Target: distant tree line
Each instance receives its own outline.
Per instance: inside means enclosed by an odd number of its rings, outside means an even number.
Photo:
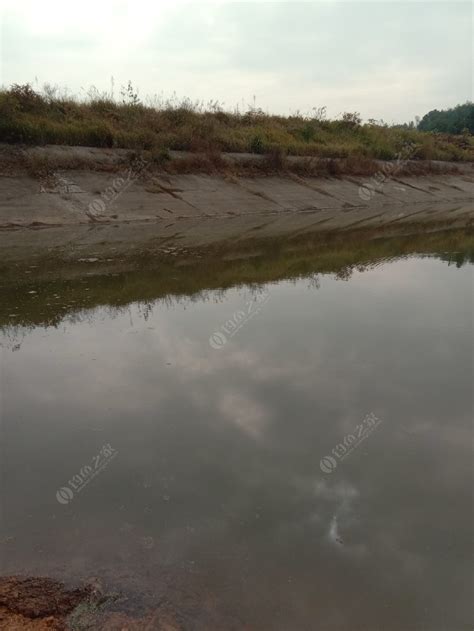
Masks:
[[[432,131],[443,132],[453,134],[461,134],[467,132],[474,134],[474,103],[470,102],[466,102],[465,104],[461,104],[449,109],[443,110],[432,110],[424,116],[418,124],[418,129],[422,131]]]

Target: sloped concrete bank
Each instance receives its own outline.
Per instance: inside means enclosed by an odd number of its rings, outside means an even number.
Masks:
[[[51,249],[74,241],[77,251],[103,243],[138,244],[149,241],[169,242],[175,240],[185,247],[201,246],[227,240],[293,234],[310,230],[346,230],[392,226],[408,222],[459,221],[466,226],[474,217],[474,164],[440,165],[427,174],[418,176],[400,175],[402,169],[395,163],[380,163],[380,171],[369,176],[351,175],[336,177],[304,177],[293,172],[249,177],[230,173],[210,174],[169,174],[155,165],[152,169],[142,158],[127,164],[129,151],[62,147],[28,149],[35,172],[28,172],[23,168],[5,169],[5,159],[0,177],[0,249],[4,261],[28,247]],[[226,160],[261,159],[257,157],[227,156]],[[73,166],[80,163],[83,168],[51,168],[55,164]]]

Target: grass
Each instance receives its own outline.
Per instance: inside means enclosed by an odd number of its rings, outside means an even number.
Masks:
[[[333,159],[360,160],[395,160],[399,155],[416,160],[474,161],[474,138],[471,134],[452,135],[421,131],[405,126],[391,126],[373,121],[363,124],[357,113],[346,113],[338,120],[326,120],[321,111],[308,115],[296,114],[288,117],[268,114],[254,107],[245,112],[223,110],[218,103],[194,103],[187,99],[143,104],[131,90],[128,98],[118,102],[108,95],[92,91],[85,101],[58,92],[50,88],[40,94],[28,85],[14,85],[8,89],[0,89],[0,141],[15,144],[38,145],[53,144],[146,150],[165,164],[168,150],[178,150],[217,157],[223,152],[251,153],[272,156],[274,160],[283,160],[287,156],[303,156]]]
[[[145,179],[155,172],[165,172],[171,175],[195,173],[228,177],[255,177],[277,174],[301,181],[306,177],[370,176],[374,177],[407,176],[418,176],[432,174],[459,174],[461,163],[424,160],[393,161],[382,164],[372,158],[354,155],[344,158],[320,158],[316,156],[289,156],[280,149],[274,150],[265,155],[237,154],[220,153],[214,149],[200,152],[170,152],[166,149],[148,150],[114,150],[112,160],[104,160],[104,155],[83,154],[74,146],[57,154],[50,148],[33,147],[25,149],[18,145],[1,145],[0,150],[0,175],[13,176],[25,173],[44,182],[54,181],[56,171],[79,169],[91,171],[122,172],[129,169],[143,173],[140,177]]]

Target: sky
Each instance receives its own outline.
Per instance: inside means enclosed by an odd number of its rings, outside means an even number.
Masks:
[[[174,95],[204,102],[217,101],[225,108],[247,110],[250,104],[272,113],[288,114],[299,111],[305,114],[325,105],[329,117],[336,117],[346,111],[358,111],[364,119],[382,119],[389,123],[409,121],[433,109],[443,109],[472,99],[473,19],[472,3],[440,0],[417,1],[386,1],[234,2],[221,1],[212,3],[150,0],[82,0],[79,4],[57,0],[0,0],[1,12],[0,46],[0,84],[28,83],[39,89],[47,82],[85,98],[92,86],[120,97],[121,89],[130,79],[142,100],[165,99]]]

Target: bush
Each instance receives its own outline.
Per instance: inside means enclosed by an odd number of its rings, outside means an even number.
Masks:
[[[310,142],[314,140],[316,135],[316,131],[315,126],[308,122],[304,126],[301,131],[301,136],[305,142]]]
[[[17,84],[13,84],[7,94],[12,100],[18,104],[18,110],[24,112],[40,112],[45,110],[45,101],[41,95],[35,92],[33,88],[28,84],[21,85]]]
[[[36,144],[40,145],[45,144],[45,136],[43,128],[37,124],[28,121],[12,120],[5,117],[0,117],[0,139],[4,142],[10,143],[31,144]]]
[[[415,150],[414,157],[425,160],[431,160],[435,158],[435,144],[433,136],[430,135],[423,137],[421,142]]]
[[[345,112],[342,116],[341,123],[346,127],[350,128],[359,127],[361,124],[362,120],[358,112]]]
[[[151,158],[152,162],[158,165],[162,165],[171,160],[171,156],[168,149],[162,146],[161,148],[153,150],[151,154]]]
[[[260,135],[256,135],[251,139],[249,149],[251,153],[260,154],[264,153],[265,148],[265,144],[261,136]]]

